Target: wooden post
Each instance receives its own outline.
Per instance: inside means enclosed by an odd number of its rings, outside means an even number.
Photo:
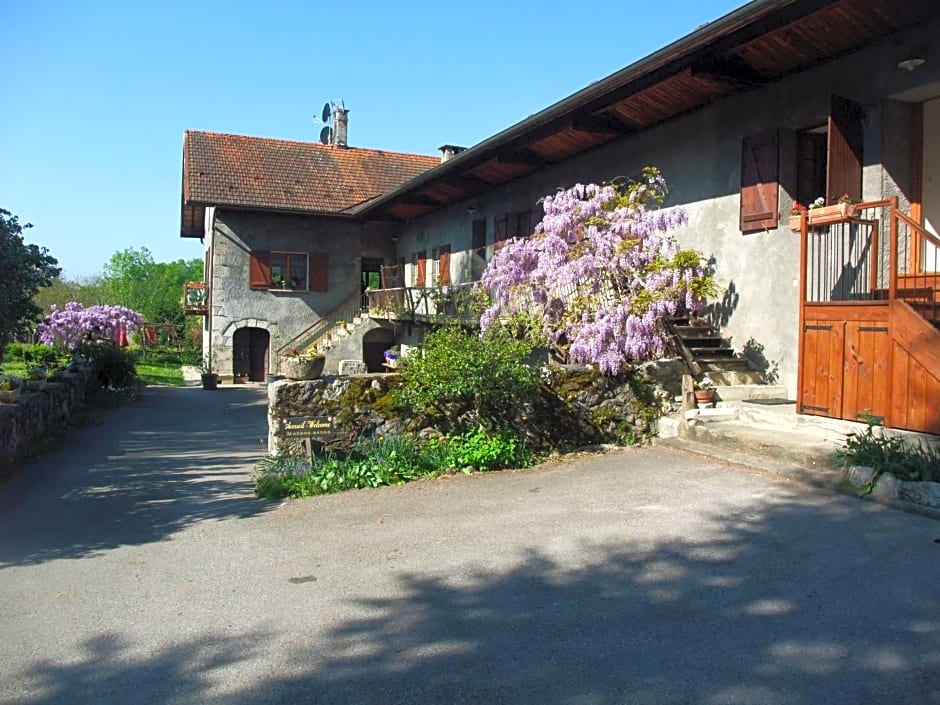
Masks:
[[[889,301],[895,300],[897,296],[898,264],[899,249],[898,236],[898,219],[897,210],[899,200],[897,196],[893,196],[889,208],[889,245],[890,249],[889,260]]]

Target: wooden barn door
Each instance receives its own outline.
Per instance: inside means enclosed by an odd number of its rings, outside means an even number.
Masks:
[[[842,418],[853,421],[862,420],[869,415],[878,417],[882,423],[887,417],[889,409],[889,399],[891,340],[887,321],[870,320],[866,321],[847,321],[844,345],[843,413]]]

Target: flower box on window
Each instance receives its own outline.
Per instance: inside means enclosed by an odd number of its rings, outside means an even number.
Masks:
[[[808,212],[808,221],[810,225],[821,225],[842,222],[853,216],[855,212],[855,204],[849,203],[837,203],[837,204],[812,208]]]

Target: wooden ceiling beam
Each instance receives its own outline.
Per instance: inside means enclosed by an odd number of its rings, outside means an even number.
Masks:
[[[497,160],[500,163],[530,167],[543,167],[552,163],[532,150],[527,148],[513,150],[498,155]]]
[[[750,66],[741,57],[733,56],[715,57],[694,64],[691,69],[691,76],[702,77],[729,84],[732,88],[752,89],[764,84],[769,80]]]
[[[616,116],[610,113],[599,113],[581,118],[572,122],[572,128],[577,131],[593,134],[606,134],[622,136],[634,134],[637,132],[637,126],[628,124]]]

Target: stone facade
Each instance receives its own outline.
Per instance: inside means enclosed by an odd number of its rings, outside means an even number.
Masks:
[[[233,372],[233,342],[236,331],[245,328],[259,328],[269,333],[268,372],[277,372],[276,350],[360,290],[360,268],[363,257],[390,261],[394,253],[387,227],[379,225],[365,225],[335,218],[215,209],[211,218],[211,235],[206,238],[207,259],[210,264],[207,275],[211,293],[211,314],[204,323],[204,355],[208,355],[211,344],[213,369],[222,379],[230,380]],[[326,292],[258,290],[249,287],[250,261],[252,251],[265,251],[320,254],[329,257],[328,288]]]
[[[517,428],[531,446],[545,450],[599,443],[630,442],[655,433],[659,416],[677,410],[684,364],[677,360],[662,360],[640,366],[616,378],[604,376],[589,366],[554,366],[543,368],[544,386],[535,401],[519,407],[507,424]],[[412,417],[394,404],[393,393],[402,381],[397,374],[368,374],[294,382],[283,380],[269,385],[269,452],[275,454],[286,447],[279,430],[283,419],[294,417],[332,416],[340,437],[352,439],[359,436],[439,433],[431,417]]]

